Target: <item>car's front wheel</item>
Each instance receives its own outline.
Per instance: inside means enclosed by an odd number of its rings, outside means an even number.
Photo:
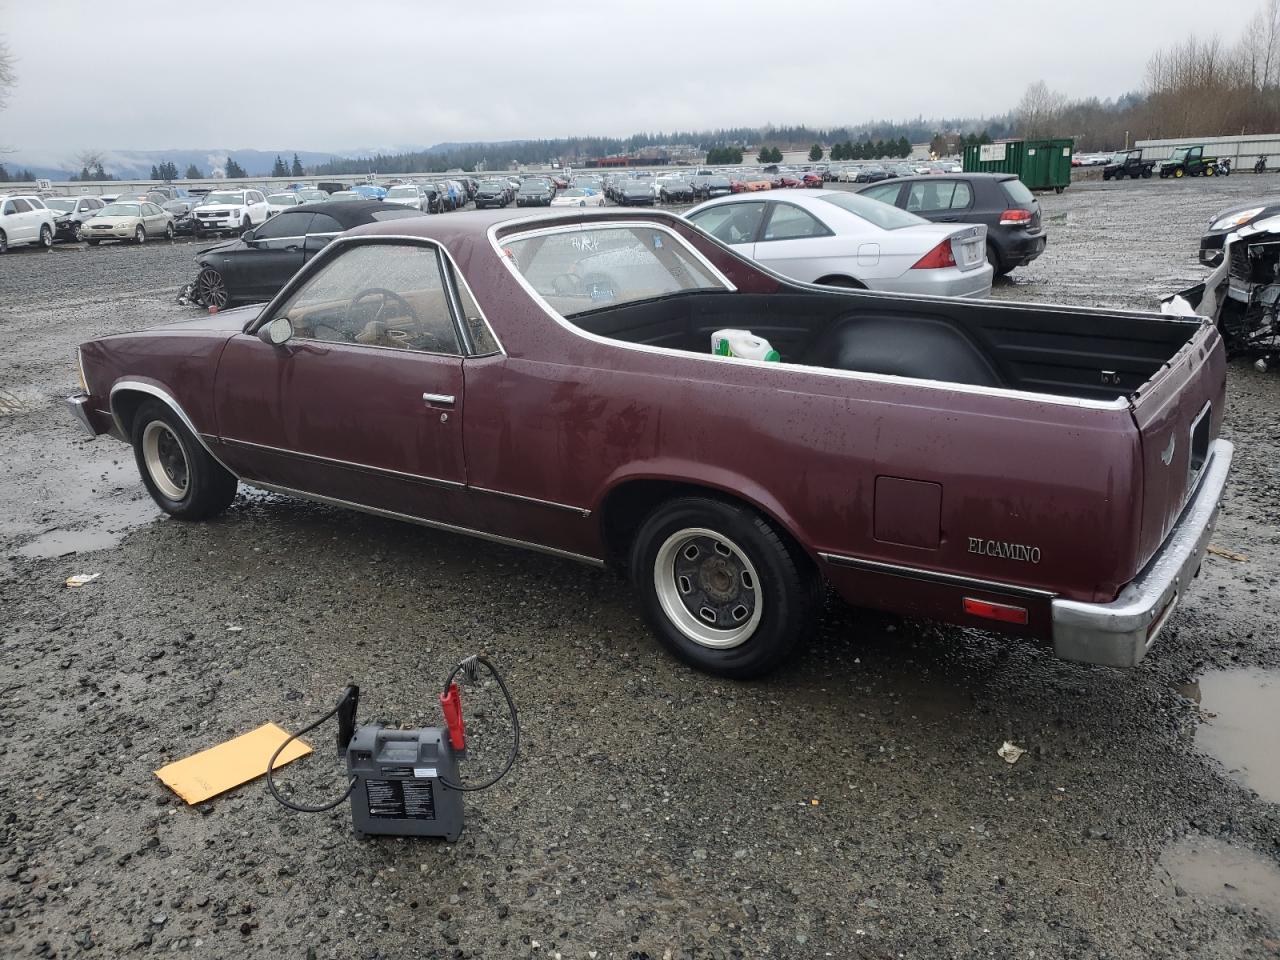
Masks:
[[[0,230],[0,254],[4,254],[8,252],[8,243],[7,236],[4,231]]]
[[[167,241],[173,241],[175,237],[175,231],[172,223],[166,225],[164,237]]]
[[[145,243],[147,238],[145,228],[140,225],[136,229],[134,235],[134,240],[136,244],[141,245]]]
[[[73,225],[73,241],[78,243],[83,241],[83,226],[78,222]]]
[[[687,497],[663,503],[643,522],[632,547],[631,574],[646,619],[663,645],[678,658],[702,670],[724,676],[743,679],[762,675],[777,666],[812,630],[819,610],[820,584],[803,553],[761,515],[743,505],[702,497]]]
[[[43,224],[40,230],[39,237],[39,245],[46,249],[52,248],[53,242],[53,229],[47,224]]]
[[[202,305],[215,307],[219,309],[226,307],[229,301],[229,291],[223,275],[215,269],[210,267],[204,267],[198,275],[195,284],[195,293]]]
[[[250,217],[246,215],[242,221],[241,228],[242,232],[248,230],[252,228],[252,223]]]
[[[148,400],[140,406],[134,417],[131,432],[136,461],[144,484],[152,497],[162,510],[179,519],[198,520],[220,513],[233,501],[237,488],[237,479],[211,456],[170,408],[159,400]]]

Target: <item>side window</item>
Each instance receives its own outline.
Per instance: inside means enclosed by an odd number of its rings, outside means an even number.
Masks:
[[[298,338],[454,355],[461,352],[443,285],[435,248],[418,244],[366,243],[347,249],[306,281],[277,315],[289,318]]]
[[[899,192],[901,188],[899,184],[891,183],[874,186],[862,191],[862,195],[867,196],[873,199],[893,205],[896,204]]]
[[[950,205],[950,209],[966,209],[971,205],[972,199],[972,193],[969,184],[962,182],[956,182],[955,189]]]
[[[31,205],[22,199],[16,199],[11,202],[13,209],[7,212],[20,213],[31,211]]]
[[[152,217],[161,215],[162,213],[161,209],[154,203],[147,203],[145,206],[147,215]]]
[[[934,212],[951,208],[953,199],[957,186],[957,182],[944,180],[938,181],[930,180],[911,184],[908,199],[907,210],[913,212]]]
[[[766,241],[817,237],[829,235],[830,231],[808,212],[788,203],[775,203],[762,239]]]
[[[312,214],[304,213],[287,212],[275,215],[255,231],[255,239],[264,240],[283,238],[297,238],[305,236]]]
[[[30,198],[28,202],[30,206],[33,210],[41,210],[46,208],[42,200],[35,198]]]
[[[325,214],[315,214],[313,219],[307,230],[307,234],[334,234],[342,232],[343,228],[335,218]]]
[[[0,210],[0,215],[9,215],[17,212],[16,203],[15,201],[6,201],[3,206],[3,210]]]
[[[723,242],[731,245],[753,242],[765,209],[765,202],[750,202],[728,203],[708,208],[689,218],[697,226]]]
[[[466,325],[476,352],[481,355],[495,353],[500,349],[482,316],[478,306],[466,285],[455,270],[456,286]]]

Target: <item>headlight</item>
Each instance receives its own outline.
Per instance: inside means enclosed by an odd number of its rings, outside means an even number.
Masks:
[[[1259,207],[1230,214],[1217,220],[1211,224],[1210,229],[1214,231],[1225,230],[1243,226],[1263,212],[1265,208]]]

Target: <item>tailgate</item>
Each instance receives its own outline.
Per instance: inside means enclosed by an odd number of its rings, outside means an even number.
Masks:
[[[1142,501],[1137,574],[1162,544],[1203,475],[1210,444],[1218,436],[1224,411],[1226,366],[1224,348],[1215,328],[1206,323],[1166,366],[1136,392],[1131,400],[1131,412],[1140,435],[1142,471]]]

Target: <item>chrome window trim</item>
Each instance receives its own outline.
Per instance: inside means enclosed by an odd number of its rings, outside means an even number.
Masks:
[[[465,482],[455,481],[366,464],[285,448],[228,437],[224,437],[220,441],[225,444],[259,449],[311,461],[326,463],[357,470],[387,475],[452,489],[462,489],[467,486]]]
[[[776,370],[848,380],[917,386],[937,391],[999,397],[1071,407],[1118,411],[1130,408],[1130,400],[1125,395],[1106,401],[1070,397],[1006,388],[991,388],[891,375],[839,370],[790,362],[770,365]],[[518,224],[535,222],[545,218],[545,214],[540,217],[501,221],[490,226],[486,231],[491,247],[510,273],[535,302],[554,322],[578,337],[617,349],[717,363],[725,363],[757,367],[764,361],[725,357],[620,341],[589,332],[571,323],[549,305],[502,252],[497,232]],[[753,262],[749,266],[784,283],[831,292],[832,289],[789,279]],[[858,291],[859,295],[929,303],[931,298],[872,291]],[[1031,303],[1003,304],[985,299],[983,306],[999,309],[1006,307],[1062,307],[1058,305]],[[1136,311],[1115,310],[1106,313],[1138,316],[1149,320],[1172,319]],[[741,260],[743,256],[710,237],[710,239]],[[659,224],[637,218],[636,222],[654,226]],[[611,221],[583,221],[597,224]],[[1082,307],[1081,312],[1093,312]]]
[[[471,485],[468,488],[476,492],[552,508],[577,514],[583,518],[588,518],[593,513],[590,509],[524,495]]]
[[[418,245],[434,247],[447,261],[456,276],[461,277],[479,312],[479,317],[486,326],[498,347],[498,353],[505,357],[506,351],[470,287],[466,282],[456,262],[444,244],[432,238],[398,234],[378,234],[354,236],[327,234],[307,234],[307,236],[331,236],[338,237],[315,254],[265,306],[260,314],[248,322],[243,329],[244,334],[254,334],[274,312],[276,305],[286,300],[327,261],[349,247],[366,243],[392,240],[410,242]],[[434,355],[467,357],[471,354],[435,354]],[[371,347],[375,349],[388,349],[404,352],[403,348],[385,348]],[[492,352],[474,356],[493,356]],[[307,342],[330,343],[334,341],[312,341]],[[420,353],[426,351],[410,351]]]
[[[142,381],[125,379],[116,382],[111,388],[109,395],[109,408],[118,434],[125,442],[129,442],[129,435],[115,407],[114,401],[117,393],[127,391],[144,393],[159,399],[169,407],[210,456],[221,466],[234,476],[239,476],[219,458],[206,440],[205,435],[200,432],[175,398],[165,390],[155,385]]]
[[[819,552],[819,558],[833,565],[904,578],[1005,594],[1033,599],[1051,599],[1057,596],[1055,592],[925,569],[823,552]]]
[[[583,563],[603,569],[607,564],[601,559],[532,542],[521,540],[457,525],[427,519],[390,510],[370,506],[256,480],[246,480],[246,484],[270,491],[299,497],[334,506],[343,507],[370,514],[408,522],[438,530],[470,536],[509,546],[522,548]]]

